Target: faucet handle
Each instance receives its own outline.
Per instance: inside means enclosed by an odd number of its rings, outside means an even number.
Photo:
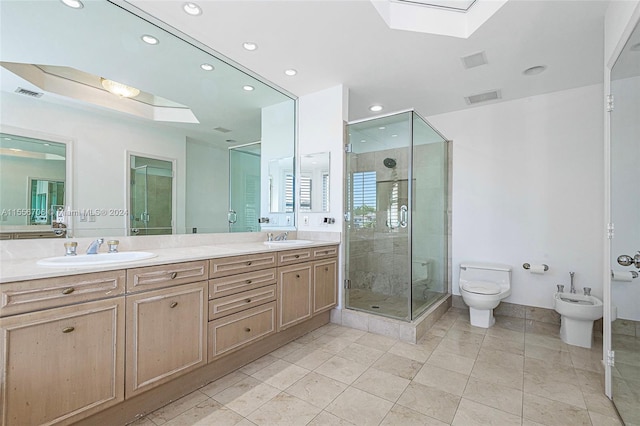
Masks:
[[[584,287],[583,289],[585,297],[586,296],[590,296],[591,294],[591,288],[589,287]]]
[[[119,240],[109,240],[108,242],[107,240],[108,249],[108,253],[116,253],[118,252],[118,248]]]
[[[557,292],[560,293],[564,292],[564,285],[562,285],[558,284],[557,287]]]
[[[77,242],[68,242],[64,243],[65,249],[65,256],[73,256],[77,255]]]

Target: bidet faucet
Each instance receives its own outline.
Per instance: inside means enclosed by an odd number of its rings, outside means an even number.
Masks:
[[[104,239],[103,238],[99,238],[91,243],[88,248],[86,254],[90,255],[93,254],[98,254],[99,247],[104,243]]]
[[[576,291],[574,283],[574,278],[575,272],[569,272],[570,276],[570,293],[576,294]]]
[[[287,233],[286,231],[282,233],[277,235],[274,237],[273,238],[274,241],[282,241],[287,240],[288,232]]]

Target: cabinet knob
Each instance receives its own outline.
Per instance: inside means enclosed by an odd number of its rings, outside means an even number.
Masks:
[[[178,304],[178,302],[174,302],[176,301],[172,302],[170,305],[170,308],[175,308]]]
[[[66,327],[62,329],[62,332],[65,333],[69,333],[74,331],[76,329],[73,327]]]
[[[245,283],[247,284],[251,284],[252,282],[252,280],[246,280]]]
[[[252,330],[248,327],[247,327],[243,330],[246,332],[250,332]]]
[[[323,269],[327,272],[329,269],[330,268],[326,267]]]
[[[175,279],[177,276],[177,272],[173,272],[170,277],[172,278],[170,279]]]
[[[298,274],[296,274],[296,278],[300,278],[300,275]]]
[[[247,261],[246,264],[248,266],[252,265],[252,262],[251,261]]]
[[[249,298],[245,300],[246,303],[250,303],[251,301],[251,299]]]
[[[62,291],[62,294],[67,295],[72,293],[76,290],[75,289],[71,287],[72,288],[67,288]]]

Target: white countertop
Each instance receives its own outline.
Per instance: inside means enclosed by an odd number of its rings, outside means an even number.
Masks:
[[[0,283],[74,275],[86,273],[116,270],[183,262],[267,252],[284,251],[339,244],[338,242],[326,241],[312,241],[308,243],[282,246],[265,244],[262,241],[258,242],[220,243],[216,244],[186,247],[148,249],[144,250],[158,255],[152,258],[136,261],[87,266],[71,267],[49,267],[36,264],[43,257],[22,259],[9,259],[0,261]]]

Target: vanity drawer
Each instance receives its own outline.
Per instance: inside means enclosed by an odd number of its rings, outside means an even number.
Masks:
[[[37,280],[13,282],[1,285],[0,312],[1,317],[22,313],[35,311],[103,298],[116,296],[124,294],[126,274],[123,270],[41,279]]]
[[[127,270],[127,293],[135,292],[159,288],[188,283],[195,282],[207,279],[207,261],[196,261],[148,267],[135,268]]]
[[[265,286],[271,284],[275,284],[277,275],[275,267],[268,269],[213,279],[209,281],[209,299],[214,299]]]
[[[271,268],[276,266],[276,254],[272,252],[268,253],[229,257],[214,259],[210,260],[209,269],[209,274],[210,278],[220,277],[235,274],[248,272],[262,269]]]
[[[312,259],[312,251],[309,247],[304,249],[301,249],[284,251],[278,252],[278,265],[280,266],[292,264],[310,260]]]
[[[274,284],[268,286],[255,289],[209,301],[209,320],[212,320],[258,306],[267,302],[275,301],[276,297],[276,285]]]
[[[227,316],[209,323],[208,328],[208,361],[210,362],[215,359],[269,335],[275,333],[276,306],[276,302],[271,302],[251,309]]]
[[[336,245],[337,246],[332,246],[316,247],[312,248],[313,256],[314,259],[321,259],[331,257],[336,257],[338,254],[338,246]]]

